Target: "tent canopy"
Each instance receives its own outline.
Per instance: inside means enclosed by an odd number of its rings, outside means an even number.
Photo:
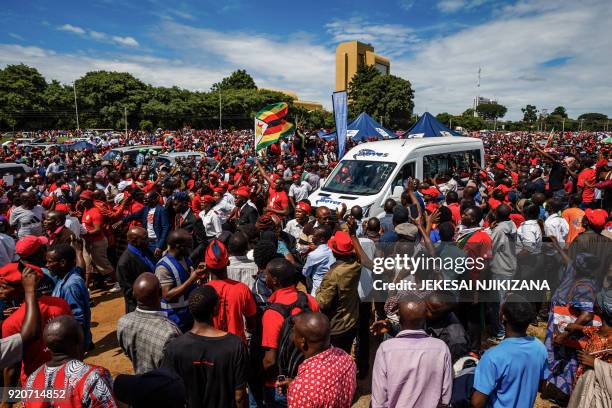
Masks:
[[[392,131],[385,128],[366,113],[362,112],[356,119],[347,125],[347,137],[351,138],[355,141],[366,141],[373,136],[379,140],[391,138],[397,138],[397,135]],[[332,140],[336,138],[336,132],[332,132],[330,133],[321,135],[319,136],[326,140]]]
[[[428,112],[425,112],[413,126],[409,130],[404,133],[404,137],[407,138],[433,137],[446,136],[460,136],[458,133],[448,128]]]

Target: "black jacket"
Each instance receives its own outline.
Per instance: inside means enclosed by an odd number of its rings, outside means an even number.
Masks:
[[[250,224],[254,225],[256,222],[259,215],[257,210],[250,205],[246,204],[240,210],[240,214],[236,222],[236,226],[247,225],[245,224]]]
[[[132,290],[133,283],[140,274],[146,272],[155,273],[139,257],[126,248],[119,259],[116,268],[118,282],[123,291],[126,309],[126,313],[134,311],[136,307],[136,301],[133,295]],[[150,252],[150,258],[154,259],[153,254]]]

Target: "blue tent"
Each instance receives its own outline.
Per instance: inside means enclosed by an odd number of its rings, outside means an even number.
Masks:
[[[62,146],[62,150],[66,151],[73,150],[84,150],[97,151],[97,147],[93,144],[85,141],[79,141],[74,143],[61,145]]]
[[[404,137],[407,138],[433,137],[444,136],[461,136],[458,133],[448,128],[427,111],[420,118],[409,130],[404,133]]]
[[[366,141],[370,138],[374,137],[380,140],[391,138],[397,138],[397,135],[392,131],[385,128],[363,111],[355,120],[348,124],[347,129],[347,137],[351,138],[355,141]],[[323,139],[328,140],[336,139],[336,132],[331,132],[331,133],[320,135]]]

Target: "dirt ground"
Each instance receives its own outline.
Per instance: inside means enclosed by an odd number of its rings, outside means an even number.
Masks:
[[[95,349],[88,354],[85,361],[89,363],[106,367],[114,377],[120,374],[130,374],[134,372],[131,363],[118,346],[116,330],[117,321],[124,313],[124,307],[123,296],[119,293],[113,294],[103,293],[99,291],[93,291],[92,296],[95,302],[92,312],[92,332]],[[369,408],[371,378],[369,377],[361,381],[358,381],[356,401],[352,408]],[[545,327],[530,328],[530,334],[544,338]],[[538,395],[534,408],[553,408],[551,404],[546,401],[541,401]],[[376,348],[376,344],[372,344],[371,361],[372,363]]]

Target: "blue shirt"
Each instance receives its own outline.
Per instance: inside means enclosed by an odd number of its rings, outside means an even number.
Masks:
[[[63,279],[58,280],[51,296],[59,297],[63,299],[70,305],[72,313],[76,321],[80,323],[83,329],[85,346],[87,350],[91,341],[91,333],[90,329],[91,323],[91,315],[89,294],[84,280],[81,275],[83,273],[81,268],[76,266],[65,275]]]
[[[314,296],[325,275],[329,270],[331,266],[336,260],[331,250],[327,244],[320,244],[315,250],[308,254],[302,273],[307,277],[311,277],[313,284],[311,294]]]
[[[545,346],[537,339],[531,336],[506,338],[497,346],[486,351],[476,368],[473,388],[484,394],[488,395],[487,407],[500,408],[513,407],[533,407],[539,384],[547,375],[547,354]]]

